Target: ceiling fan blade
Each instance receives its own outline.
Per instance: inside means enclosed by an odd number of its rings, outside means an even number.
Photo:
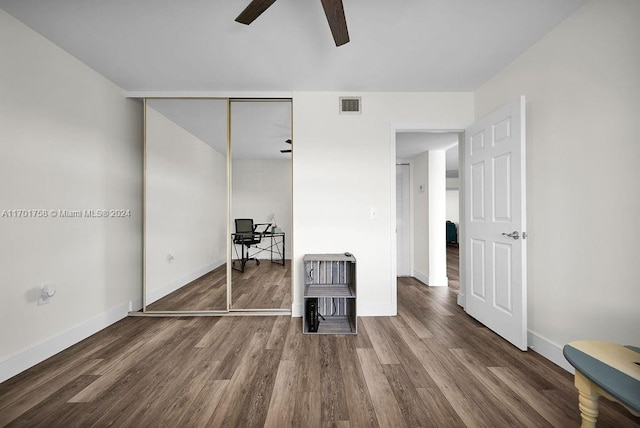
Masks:
[[[241,12],[235,20],[237,22],[248,25],[254,21],[257,18],[277,0],[252,0],[250,4]]]
[[[290,153],[293,151],[290,149],[283,149],[285,150],[280,150],[281,153]]]
[[[324,9],[326,17],[334,39],[336,46],[340,46],[350,41],[342,0],[320,0]]]

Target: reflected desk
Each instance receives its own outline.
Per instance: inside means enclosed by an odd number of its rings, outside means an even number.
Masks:
[[[260,263],[256,256],[265,251],[270,252],[270,262],[285,266],[285,232],[254,232],[252,237],[260,242],[250,245],[248,248],[246,244],[241,244],[235,237],[247,234],[231,233],[231,241],[233,245],[236,258],[232,262],[232,268],[237,271],[244,272],[244,268],[247,261],[251,259],[255,259],[258,265]],[[240,268],[235,267],[236,262],[240,262]],[[242,247],[239,255],[238,253],[238,246]],[[250,254],[250,249],[255,250]]]

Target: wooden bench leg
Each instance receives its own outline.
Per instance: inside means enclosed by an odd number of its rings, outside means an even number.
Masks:
[[[576,369],[575,376],[575,385],[579,392],[579,407],[582,419],[581,428],[595,428],[597,419],[599,413],[598,408],[599,393],[597,387],[587,378],[578,371]]]

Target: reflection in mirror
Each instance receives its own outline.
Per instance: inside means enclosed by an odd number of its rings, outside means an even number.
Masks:
[[[262,101],[231,100],[231,154],[232,186],[231,228],[232,256],[231,309],[291,309],[291,274],[290,251],[292,216],[292,148],[291,100]]]
[[[145,311],[227,311],[226,265],[227,237],[227,100],[203,99],[148,99],[146,104],[145,189]]]

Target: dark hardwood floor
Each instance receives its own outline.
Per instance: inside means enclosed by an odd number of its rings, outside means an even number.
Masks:
[[[580,423],[577,396],[572,376],[532,351],[521,352],[466,315],[455,303],[456,295],[449,287],[430,288],[411,278],[401,278],[398,285],[399,316],[360,318],[357,336],[302,335],[301,318],[261,317],[127,318],[0,385],[0,426],[23,427],[263,427],[444,427],[448,426],[517,427],[577,427]],[[640,421],[617,405],[601,399],[599,427],[638,427]]]

